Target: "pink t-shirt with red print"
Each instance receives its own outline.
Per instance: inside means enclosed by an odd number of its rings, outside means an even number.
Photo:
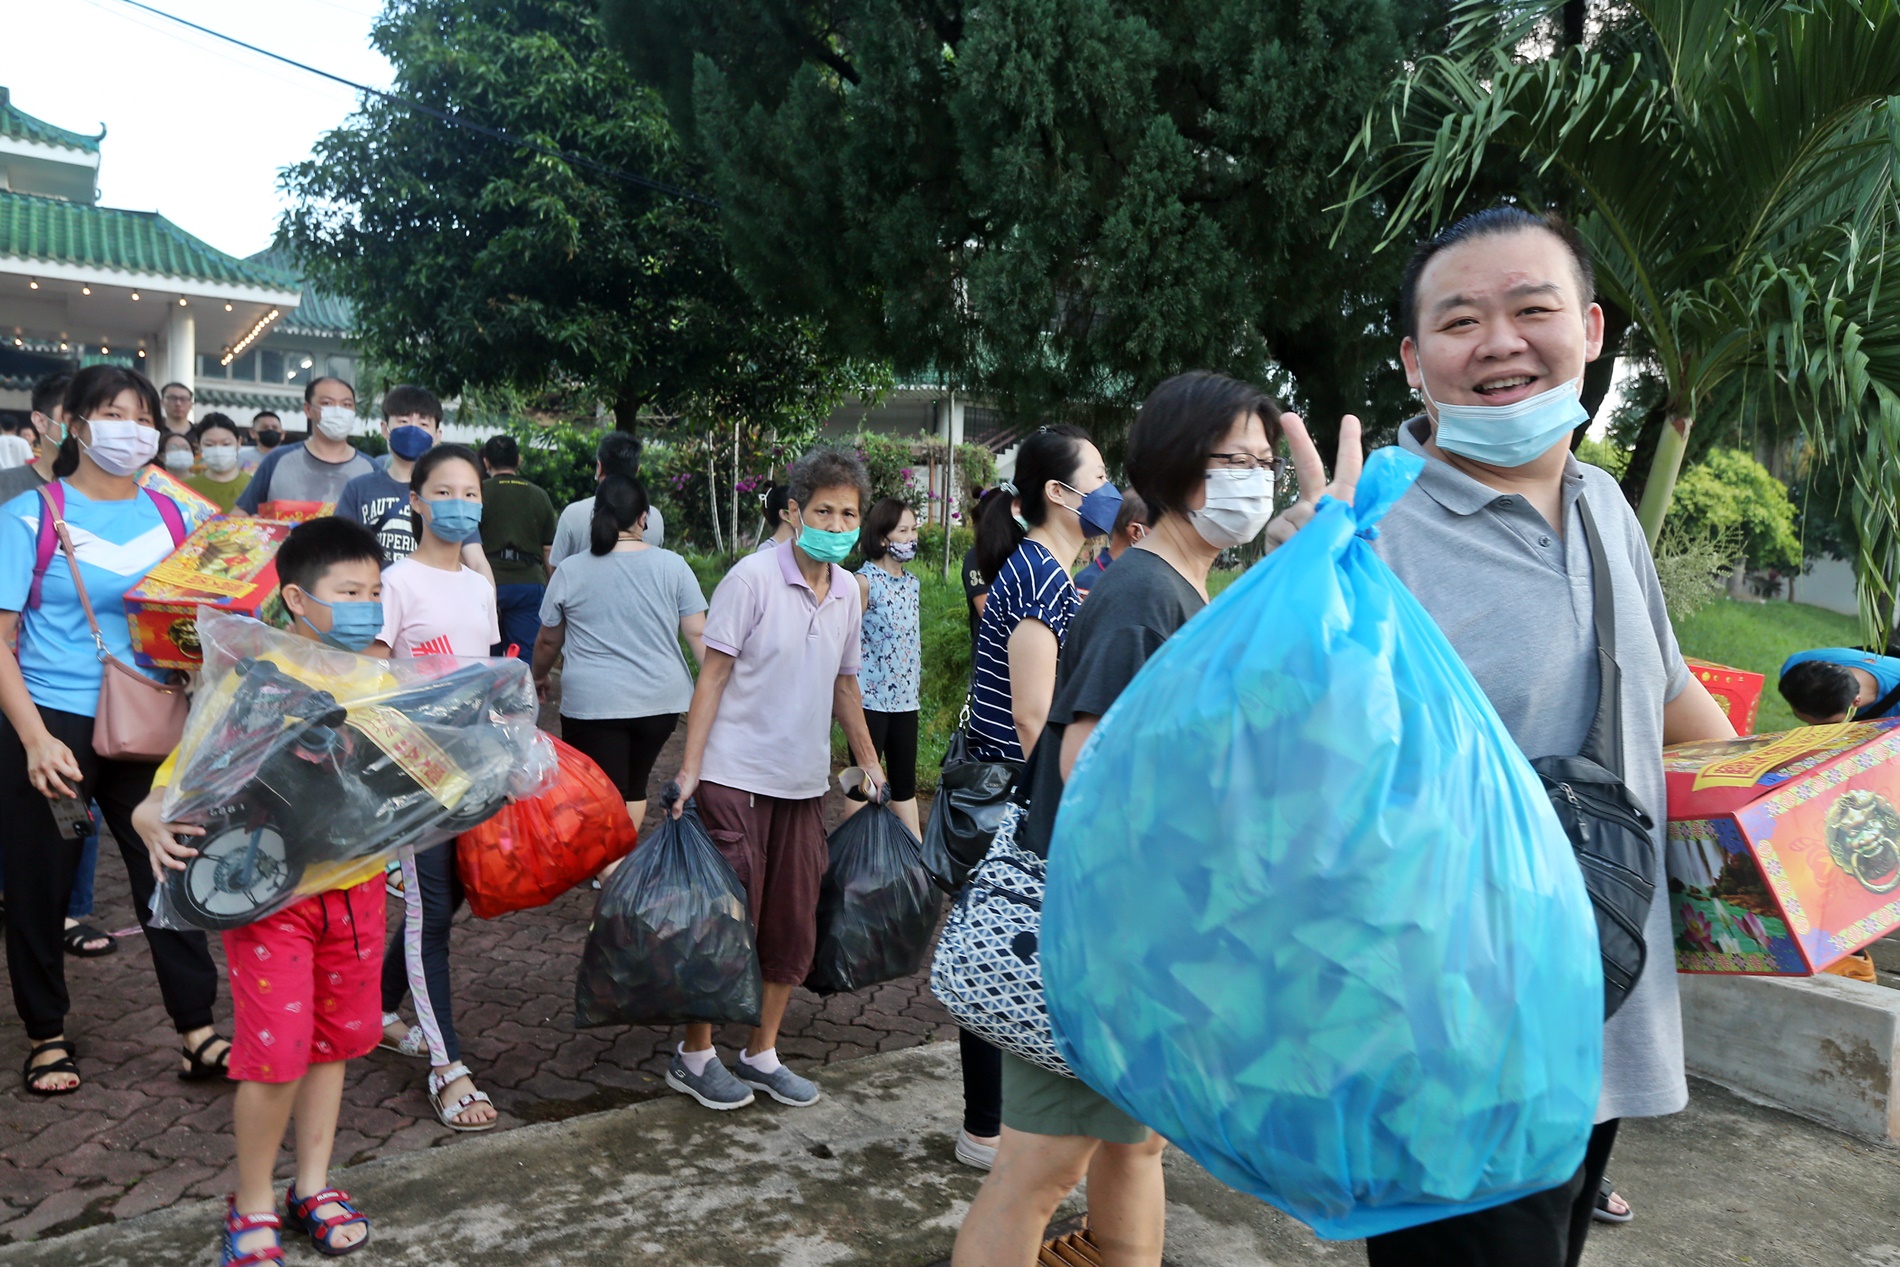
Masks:
[[[390,647],[395,658],[440,655],[486,658],[500,639],[496,593],[490,581],[464,565],[453,573],[409,558],[391,565],[382,574],[384,625],[379,639]]]

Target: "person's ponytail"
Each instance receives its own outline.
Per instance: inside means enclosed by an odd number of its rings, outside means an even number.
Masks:
[[[1015,487],[1006,481],[985,496],[974,513],[974,561],[986,585],[994,582],[1001,569],[1020,544],[1027,532],[1014,519]]]
[[[66,436],[59,447],[52,469],[53,479],[63,479],[69,477],[77,470],[79,459],[79,451],[78,442],[68,423]]]
[[[649,499],[644,487],[636,480],[623,475],[609,474],[598,484],[590,527],[590,552],[599,557],[613,552],[621,533],[631,530],[649,510]]]

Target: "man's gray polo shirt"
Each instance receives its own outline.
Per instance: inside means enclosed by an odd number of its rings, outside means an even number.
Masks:
[[[1646,541],[1614,478],[1599,469],[1568,460],[1563,480],[1565,530],[1560,538],[1522,496],[1502,494],[1424,452],[1430,427],[1421,417],[1400,428],[1401,446],[1428,459],[1416,483],[1384,518],[1374,547],[1439,625],[1524,752],[1531,757],[1579,752],[1595,711],[1599,687],[1593,614],[1593,569],[1576,502],[1586,492],[1603,537],[1613,582],[1627,784],[1656,823],[1656,895],[1645,927],[1648,955],[1644,975],[1617,1015],[1606,1024],[1604,1078],[1598,1120],[1679,1112],[1687,1103],[1679,1006],[1663,859],[1666,801],[1661,756],[1664,704],[1685,688],[1690,678],[1673,634]]]

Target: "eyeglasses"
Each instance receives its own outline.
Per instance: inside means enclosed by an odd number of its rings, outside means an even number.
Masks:
[[[1285,459],[1275,456],[1264,460],[1252,452],[1229,452],[1225,453],[1211,453],[1207,455],[1210,467],[1217,469],[1227,469],[1243,471],[1269,470],[1276,479],[1285,468]]]

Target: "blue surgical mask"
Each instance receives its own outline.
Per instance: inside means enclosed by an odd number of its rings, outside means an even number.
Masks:
[[[1499,469],[1520,467],[1536,460],[1589,419],[1579,399],[1582,376],[1516,403],[1495,406],[1438,403],[1424,390],[1423,395],[1437,412],[1435,442],[1440,449]]]
[[[428,509],[428,528],[441,540],[456,544],[467,542],[478,535],[482,514],[482,503],[458,498],[443,498],[432,500],[424,499],[424,504]]]
[[[434,445],[435,439],[425,428],[412,424],[403,424],[392,429],[388,438],[389,449],[399,460],[412,461],[420,457]]]
[[[384,621],[382,604],[378,601],[339,601],[328,604],[305,591],[305,600],[327,608],[331,613],[332,628],[328,631],[319,630],[306,617],[299,615],[299,619],[326,644],[348,652],[360,652],[379,637]]]
[[[855,528],[845,532],[830,532],[803,525],[798,540],[798,545],[810,558],[835,565],[848,556],[858,540],[859,530]]]
[[[1085,496],[1069,484],[1061,484],[1083,498],[1076,512],[1084,531],[1092,536],[1107,536],[1111,534],[1123,500],[1120,490],[1111,483],[1106,482]]]

